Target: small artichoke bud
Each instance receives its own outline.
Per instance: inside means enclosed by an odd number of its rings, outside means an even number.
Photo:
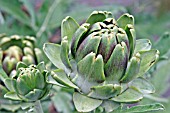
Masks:
[[[51,87],[51,85],[47,82],[47,78],[50,74],[50,72],[46,70],[43,62],[42,62],[37,65],[33,65],[33,64],[28,66],[24,63],[22,62],[18,62],[20,63],[17,63],[16,71],[17,71],[15,76],[12,77],[14,78],[9,78],[5,79],[5,84],[7,88],[8,88],[10,92],[6,93],[6,95],[4,97],[8,98],[13,99],[12,95],[7,95],[11,92],[16,93],[14,94],[18,95],[18,100],[31,101],[41,100],[43,98],[48,94]],[[10,85],[14,84],[16,85],[12,86]],[[14,88],[12,90],[11,86],[12,87]]]
[[[35,51],[35,43],[36,41],[34,37],[29,36],[25,36],[13,35],[8,37],[3,35],[2,35],[0,39],[0,46],[2,54],[1,53],[2,57],[1,61],[3,65],[4,66],[2,66],[5,71],[7,74],[12,76],[12,71],[15,70],[17,62],[21,61],[27,64],[28,65],[33,64],[37,64],[42,61],[43,61],[43,59],[39,59]],[[42,52],[39,52],[39,56],[43,57],[43,56]],[[39,51],[41,51],[40,48]]]

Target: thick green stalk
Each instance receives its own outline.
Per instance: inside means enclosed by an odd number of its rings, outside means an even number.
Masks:
[[[40,100],[37,100],[34,105],[34,109],[35,113],[44,113],[42,108]]]

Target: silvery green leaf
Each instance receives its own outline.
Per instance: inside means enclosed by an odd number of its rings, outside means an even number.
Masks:
[[[140,77],[138,78],[133,80],[130,84],[130,86],[132,86],[138,89],[141,93],[146,94],[154,93],[155,91],[155,90],[154,86],[150,83],[148,83],[150,82],[145,79]]]
[[[69,93],[65,92],[62,92],[60,91],[58,92],[51,98],[53,103],[54,103],[54,105],[58,112],[67,113],[72,113],[74,109],[72,102],[72,97]]]
[[[105,84],[107,85],[98,86],[94,86],[91,88],[91,92],[87,95],[90,97],[101,99],[108,99],[117,95],[120,94],[120,93],[122,89],[121,90],[122,87],[116,84],[112,85],[114,84]]]
[[[157,60],[158,60],[159,56],[159,51],[157,50],[151,49],[153,50],[145,51],[141,51],[139,52],[141,59],[140,67],[138,75],[139,77],[144,75],[153,65],[153,63],[154,65]]]
[[[157,104],[153,104],[141,105],[133,106],[133,107],[121,110],[121,113],[142,113],[147,112],[160,111],[165,110],[164,106],[162,104],[156,103]]]
[[[60,45],[57,44],[48,43],[44,44],[44,45],[43,49],[46,55],[53,64],[58,68],[65,69],[65,67],[61,60],[60,56],[60,52],[61,48]]]
[[[86,96],[79,94],[81,93],[75,92],[73,95],[73,101],[75,106],[77,110],[77,111],[82,112],[89,112],[95,109],[102,104],[102,100],[101,100],[90,98]]]
[[[169,32],[165,32],[160,38],[154,45],[154,48],[158,49],[160,52],[160,56],[162,56],[168,52],[169,48],[169,45],[168,47],[170,40],[170,33]]]
[[[140,101],[143,97],[143,94],[136,89],[131,87],[132,88],[129,88],[123,92],[119,95],[113,98],[110,99],[114,101],[116,102],[125,103],[132,103]]]
[[[107,100],[103,101],[103,102],[101,106],[105,109],[103,110],[108,113],[109,112],[111,112],[119,107],[120,107],[120,103],[117,103],[111,100]]]

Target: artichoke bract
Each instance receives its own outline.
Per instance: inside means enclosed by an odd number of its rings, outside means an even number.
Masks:
[[[27,64],[27,65],[32,64],[38,64],[38,63],[43,60],[40,60],[42,51],[38,48],[35,48],[35,44],[36,40],[34,37],[29,36],[25,36],[13,35],[9,37],[4,34],[1,34],[0,37],[0,45],[2,57],[2,66],[5,71],[7,74],[12,76],[16,71],[15,68],[16,68],[16,64],[20,61],[21,61]]]
[[[39,63],[38,65],[34,65],[32,64],[28,66],[24,63],[22,62],[18,62],[17,65],[16,69],[17,73],[11,78],[9,78],[9,77],[4,80],[5,85],[8,89],[9,91],[3,96],[6,98],[12,99],[15,100],[21,100],[29,102],[33,102],[39,100],[40,100],[46,97],[49,92],[49,91],[51,87],[51,83],[50,85],[47,81],[47,77],[51,74],[50,72],[46,70],[44,63],[44,62]]]
[[[73,95],[73,101],[76,108],[79,112],[88,112],[93,110],[100,106],[107,112],[110,112],[116,109],[123,103],[132,103],[140,101],[143,97],[143,95],[152,93],[154,92],[154,88],[143,76],[157,60],[159,56],[159,51],[151,48],[151,42],[147,39],[142,39],[136,40],[136,35],[134,25],[134,17],[129,14],[125,14],[121,16],[117,20],[112,16],[111,12],[103,11],[94,11],[82,25],[80,25],[71,17],[66,17],[63,21],[61,27],[62,40],[61,45],[56,44],[48,43],[44,45],[44,51],[53,64],[58,68],[53,76],[57,83],[59,83],[63,86],[74,88],[76,89]]]

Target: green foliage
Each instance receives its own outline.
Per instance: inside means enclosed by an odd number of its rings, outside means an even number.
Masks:
[[[154,8],[152,7],[159,2],[157,1],[135,1],[131,5],[126,7],[115,4],[111,4],[113,1],[103,1],[102,3],[106,5],[93,6],[86,4],[87,0],[80,4],[80,1],[74,0],[40,0],[37,5],[37,0],[0,0],[0,33],[5,33],[9,35],[28,35],[35,36],[37,41],[34,44],[34,48],[38,48],[42,49],[43,44],[54,38],[55,36],[60,37],[60,25],[61,27],[61,45],[55,44],[44,44],[44,51],[55,66],[53,66],[39,50],[35,49],[34,53],[36,53],[38,62],[44,60],[49,71],[55,69],[53,76],[48,78],[50,83],[65,87],[57,90],[54,85],[51,90],[50,98],[46,98],[42,100],[43,109],[45,113],[47,113],[52,110],[57,110],[57,112],[70,113],[76,112],[74,107],[74,103],[78,107],[84,111],[89,109],[81,108],[83,107],[89,108],[87,101],[82,101],[83,99],[87,100],[92,98],[100,98],[99,100],[112,96],[122,93],[122,94],[111,100],[106,100],[101,103],[103,104],[97,103],[95,109],[98,104],[102,107],[98,107],[94,112],[99,113],[115,111],[113,113],[131,113],[157,111],[156,113],[169,113],[170,109],[170,93],[167,91],[170,89],[169,84],[170,77],[169,76],[170,55],[169,50],[170,34],[169,36],[170,28],[170,24],[169,20],[170,16],[168,12],[157,15],[160,12],[158,7]],[[125,30],[128,35],[128,39],[125,39],[123,36],[118,35],[119,38],[126,42],[127,40],[131,43],[130,48],[130,53],[129,57],[133,57],[130,61],[124,77],[120,79],[122,86],[118,85],[109,85],[105,84],[100,86],[95,86],[91,88],[91,93],[88,95],[82,93],[79,87],[74,83],[78,76],[93,76],[96,80],[101,81],[107,78],[103,76],[106,72],[101,71],[100,67],[105,67],[106,70],[111,64],[108,63],[107,66],[101,65],[106,62],[106,58],[102,63],[101,57],[91,53],[87,59],[81,60],[88,50],[87,48],[84,52],[81,48],[77,53],[77,48],[80,44],[79,41],[75,42],[76,46],[72,47],[73,55],[70,55],[69,47],[71,46],[71,42],[72,36],[80,38],[80,41],[84,39],[81,38],[88,30],[90,26],[106,16],[101,13],[100,18],[95,19],[98,14],[92,16],[94,17],[87,18],[93,10],[102,11],[111,11],[106,17],[111,17],[111,12],[116,20],[120,14],[127,12],[134,15],[135,19],[135,22],[131,21],[133,17],[130,18],[126,15],[122,18],[118,20],[118,25]],[[1,38],[0,45],[1,48],[0,53],[0,77],[0,112],[4,113],[11,112],[16,112],[21,113],[34,110],[30,107],[35,103],[27,103],[19,101],[15,101],[3,98],[3,95],[9,91],[4,85],[3,81],[9,77],[13,77],[8,74],[6,74],[7,70],[4,71],[5,64],[9,70],[7,71],[15,70],[15,66],[18,61],[17,59],[19,55],[20,57],[22,52],[15,47],[6,51],[9,46],[13,45],[22,46],[22,41],[10,40],[7,44],[3,44]],[[113,101],[130,102],[136,102],[140,100],[141,98],[143,100],[137,103],[140,104],[130,108]],[[97,44],[98,38],[97,38],[87,40],[90,42],[87,47]],[[86,73],[86,75],[78,75],[70,82],[70,77],[77,73],[77,71],[81,71],[81,73]],[[135,24],[136,36],[130,26],[125,28],[126,24]],[[69,87],[75,89],[76,93],[76,98],[72,98],[73,90],[70,91]],[[133,37],[140,38],[136,42],[135,50],[132,43],[134,43]],[[79,26],[78,23],[83,23],[86,19],[91,25],[85,24]],[[158,61],[157,58],[158,51],[150,49],[155,48],[160,51],[160,57]],[[165,110],[163,112],[164,107],[160,104],[149,104],[152,103],[156,103],[160,102],[165,106]],[[156,65],[152,66],[152,61],[157,60]],[[77,70],[77,61],[82,61],[78,66],[79,70]],[[143,59],[150,54],[146,61],[140,61]],[[8,96],[17,96],[13,93],[9,93]],[[121,59],[121,57],[118,58],[116,53],[113,58]],[[88,87],[89,84],[84,83],[84,88]],[[76,35],[74,34],[79,27],[81,27]],[[108,52],[110,50],[106,49],[102,55]],[[6,40],[11,39],[11,36],[7,36]],[[140,52],[137,55],[138,51],[150,51],[149,52]],[[99,70],[94,74],[89,74],[94,72],[94,70]],[[128,90],[126,90],[128,81],[131,81],[128,85]],[[87,105],[87,106],[80,106],[80,103]],[[0,34],[0,37],[5,37],[4,34]],[[25,53],[30,55],[30,50]],[[11,56],[12,60],[7,57],[4,56]],[[71,60],[77,57],[76,61]],[[93,57],[97,61],[93,62]],[[62,68],[56,70],[55,67]],[[112,70],[111,70],[106,74],[110,74]],[[67,17],[68,15],[76,18]],[[90,63],[92,66],[88,69]],[[132,80],[137,77],[139,78],[132,81]],[[21,99],[19,98],[14,97],[14,99]],[[104,43],[108,43],[105,39]],[[97,48],[89,48],[94,50]],[[119,54],[123,58],[123,54]],[[132,54],[136,54],[135,58]],[[66,21],[61,21],[65,18]],[[155,10],[148,10],[147,8]],[[24,46],[20,48],[23,50]],[[79,82],[81,84],[81,77]],[[72,100],[75,100],[73,104]],[[110,77],[107,81],[111,79]],[[78,94],[80,92],[81,96]]]

